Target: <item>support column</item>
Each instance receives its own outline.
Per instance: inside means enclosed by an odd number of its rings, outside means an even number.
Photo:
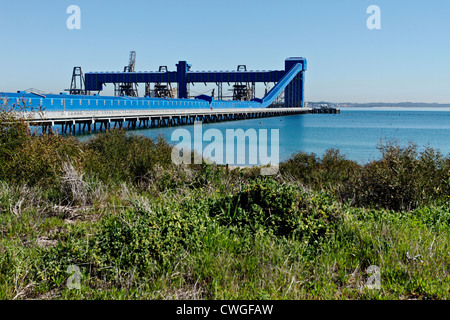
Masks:
[[[187,73],[190,67],[190,65],[185,61],[179,61],[177,65],[177,73],[178,93],[178,98],[180,99],[184,98],[186,99],[188,98],[187,85]]]

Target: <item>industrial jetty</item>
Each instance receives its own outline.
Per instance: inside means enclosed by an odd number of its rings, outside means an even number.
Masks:
[[[166,66],[161,66],[158,71],[148,72],[135,71],[136,52],[131,51],[128,65],[120,72],[95,72],[83,73],[80,67],[74,67],[70,89],[59,94],[46,94],[33,91],[19,91],[15,93],[0,93],[0,103],[5,105],[29,108],[40,112],[30,112],[27,119],[30,126],[40,126],[43,132],[49,132],[56,126],[61,126],[61,133],[81,133],[120,127],[133,129],[194,124],[197,120],[205,123],[290,115],[306,113],[313,113],[313,108],[304,108],[304,87],[307,62],[305,58],[289,58],[285,60],[285,70],[247,71],[246,65],[239,65],[235,71],[192,71],[192,66],[185,61],[179,61],[176,65],[176,71],[169,71]],[[211,84],[215,87],[210,95],[191,96],[189,88],[196,83]],[[255,83],[274,84],[261,99],[255,97]],[[108,83],[114,86],[115,96],[101,96],[100,93]],[[233,96],[228,100],[224,99],[223,84],[232,84]],[[138,84],[145,84],[145,96],[139,97]]]

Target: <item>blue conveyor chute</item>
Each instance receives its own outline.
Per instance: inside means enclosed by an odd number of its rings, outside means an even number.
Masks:
[[[275,100],[281,93],[291,82],[297,75],[297,74],[303,70],[303,65],[300,63],[298,63],[292,67],[280,80],[265,96],[262,100],[262,108],[267,107],[272,104]]]

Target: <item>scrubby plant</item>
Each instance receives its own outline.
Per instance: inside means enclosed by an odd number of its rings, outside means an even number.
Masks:
[[[156,165],[166,166],[171,164],[171,154],[172,148],[165,139],[160,138],[155,141],[153,139],[129,134],[123,130],[111,130],[100,134],[87,142],[88,148],[96,154],[87,161],[87,171],[105,181],[122,181],[131,182],[137,185],[146,183],[150,180],[153,170]]]
[[[290,157],[291,158],[280,164],[280,172],[285,176],[291,177],[292,179],[301,183],[308,186],[314,186],[316,183],[314,175],[320,163],[320,159],[314,154],[308,154],[304,152],[299,152]]]
[[[320,159],[313,154],[299,153],[280,165],[282,175],[292,181],[296,181],[313,190],[325,190],[345,204],[348,200],[355,206],[392,209],[396,211],[409,210],[438,201],[446,201],[450,192],[450,162],[440,152],[428,147],[420,152],[415,144],[411,143],[406,146],[401,146],[394,142],[389,142],[379,145],[381,159],[362,166],[352,161],[348,160],[337,150],[332,149],[325,152]]]
[[[44,254],[43,262],[39,269],[46,271],[39,273],[42,280],[57,279],[56,283],[61,283],[67,278],[66,269],[71,265],[89,266],[89,274],[100,278],[105,276],[109,279],[113,279],[120,273],[132,273],[138,276],[152,277],[172,263],[184,252],[198,250],[201,246],[201,240],[205,232],[208,219],[204,212],[196,210],[184,211],[176,203],[169,207],[156,206],[144,207],[135,202],[131,207],[118,214],[105,216],[95,229],[95,233],[87,238],[73,236]],[[81,228],[71,234],[82,232]]]
[[[280,164],[280,171],[283,176],[315,190],[326,190],[334,194],[339,186],[353,177],[360,167],[356,162],[347,159],[336,149],[329,149],[319,158],[314,154],[309,154],[302,152],[296,154],[286,161]]]
[[[64,138],[58,135],[51,135],[45,134],[39,135],[32,132],[28,126],[26,117],[22,111],[26,111],[29,116],[38,111],[23,106],[14,105],[10,107],[4,105],[0,111],[0,179],[19,184],[38,185],[47,187],[57,184],[64,160],[69,159],[76,165],[81,165],[83,156],[82,153],[82,145],[75,138]]]
[[[440,153],[428,148],[419,153],[416,145],[412,143],[405,147],[392,143],[388,143],[379,147],[382,154],[382,158],[367,165],[341,189],[345,195],[353,193],[353,204],[359,206],[370,206],[376,208],[385,208],[398,211],[405,210],[412,210],[423,205],[429,204],[433,201],[444,198],[449,194],[450,184],[450,171]]]
[[[278,236],[293,236],[313,241],[317,240],[326,233],[332,230],[335,217],[328,206],[330,200],[320,195],[315,197],[310,194],[303,192],[293,185],[281,184],[271,177],[260,179],[252,180],[243,186],[242,190],[236,194],[218,199],[211,207],[211,215],[219,220],[222,224],[238,226],[244,230],[255,233],[262,229],[267,230]]]
[[[40,136],[29,136],[23,144],[15,150],[7,169],[8,176],[4,179],[18,183],[23,183],[31,185],[39,185],[44,187],[57,186],[65,161],[69,160],[76,166],[81,168],[83,164],[84,156],[82,151],[83,147],[75,138],[68,138],[57,135],[49,135],[45,134]]]

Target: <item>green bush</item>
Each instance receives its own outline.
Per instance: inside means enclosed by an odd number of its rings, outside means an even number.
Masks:
[[[286,161],[280,164],[280,171],[283,175],[291,178],[314,190],[327,190],[334,193],[338,188],[341,185],[350,179],[361,168],[356,162],[348,160],[336,149],[328,149],[320,159],[315,154],[308,154],[301,152],[296,154]]]
[[[108,215],[100,222],[94,235],[89,238],[76,236],[76,231],[72,232],[70,237],[59,243],[59,245],[45,253],[43,261],[41,277],[44,280],[52,277],[60,282],[67,277],[65,271],[69,265],[89,266],[90,274],[99,277],[105,275],[113,277],[122,272],[133,272],[137,275],[142,275],[150,276],[160,268],[165,268],[185,251],[195,251],[200,247],[206,224],[208,220],[203,211],[195,210],[183,211],[176,207],[155,207],[151,209],[144,209],[137,205],[117,215]]]
[[[0,112],[0,173],[1,177],[7,177],[10,162],[14,156],[14,155],[20,148],[29,136],[27,124],[23,121],[15,122],[14,123],[15,119],[1,111]]]
[[[82,168],[84,160],[83,145],[74,138],[63,137],[58,135],[42,135],[40,136],[29,136],[23,144],[16,150],[9,163],[7,170],[8,175],[7,180],[20,184],[37,185],[45,187],[55,186],[59,180],[60,175],[63,167],[63,163],[68,161],[78,168]]]
[[[58,181],[58,177],[63,161],[70,159],[77,163],[80,158],[79,150],[81,145],[74,139],[64,139],[60,136],[40,135],[32,134],[26,122],[26,118],[19,113],[19,111],[35,112],[35,110],[26,107],[25,103],[21,103],[8,106],[2,106],[0,110],[0,180],[8,181],[19,184],[38,185],[47,187],[53,185]]]
[[[249,183],[244,185],[241,191],[235,195],[219,198],[211,207],[211,215],[219,220],[224,225],[234,225],[253,233],[262,229],[270,231],[279,236],[297,236],[311,240],[316,240],[332,229],[334,217],[329,214],[329,199],[322,195],[311,197],[297,188],[293,185],[282,185],[270,177],[250,181]]]
[[[88,160],[87,167],[88,172],[97,176],[104,181],[128,181],[136,184],[147,183],[151,178],[152,172],[156,164],[166,167],[171,164],[171,154],[172,148],[164,139],[159,138],[156,142],[150,138],[128,134],[123,130],[110,130],[96,136],[92,139],[88,141],[88,148],[94,152],[95,156]]]
[[[201,165],[197,165],[195,176],[193,183],[193,187],[200,188],[208,185],[215,184],[220,184],[221,180],[225,173],[224,169],[216,165],[212,164],[202,163]]]
[[[436,201],[446,202],[450,193],[450,159],[444,158],[440,152],[428,147],[419,153],[415,144],[410,144],[403,148],[395,143],[387,143],[378,147],[382,155],[380,160],[372,162],[362,167],[353,161],[346,160],[344,156],[334,149],[327,150],[321,158],[317,158],[314,154],[298,153],[280,165],[280,170],[283,176],[299,182],[306,186],[315,190],[326,190],[342,202],[350,201],[353,205],[362,207],[383,208],[399,211],[404,210],[411,210]]]
[[[344,155],[341,154],[339,150],[335,149],[329,149],[323,154],[321,161],[318,171],[319,181],[319,189],[322,189],[334,191],[337,187],[346,182],[350,180],[360,168],[360,167],[355,161],[347,160]]]
[[[441,229],[445,229],[450,227],[450,209],[447,203],[447,205],[436,207],[432,206],[422,207],[417,209],[410,214],[415,217],[420,221],[432,229],[437,231]]]
[[[137,209],[129,210],[123,214],[106,219],[101,230],[95,237],[96,244],[100,266],[116,265],[125,270],[136,267],[141,272],[145,272],[154,262],[163,265],[170,262],[179,254],[185,250],[195,250],[201,231],[200,225],[205,222],[194,215],[177,211],[171,211],[164,208],[158,208],[153,212]]]
[[[312,187],[316,184],[316,180],[314,175],[320,163],[320,159],[317,158],[315,154],[308,154],[303,152],[299,152],[291,157],[291,158],[280,164],[280,173],[286,176],[289,176],[293,178],[303,184]]]
[[[405,210],[409,211],[433,201],[445,198],[449,191],[450,172],[441,154],[429,148],[419,153],[416,145],[410,144],[404,148],[395,144],[389,143],[379,147],[382,154],[382,159],[368,164],[341,189],[342,194],[353,194],[353,205],[364,207],[384,208],[398,211]]]

